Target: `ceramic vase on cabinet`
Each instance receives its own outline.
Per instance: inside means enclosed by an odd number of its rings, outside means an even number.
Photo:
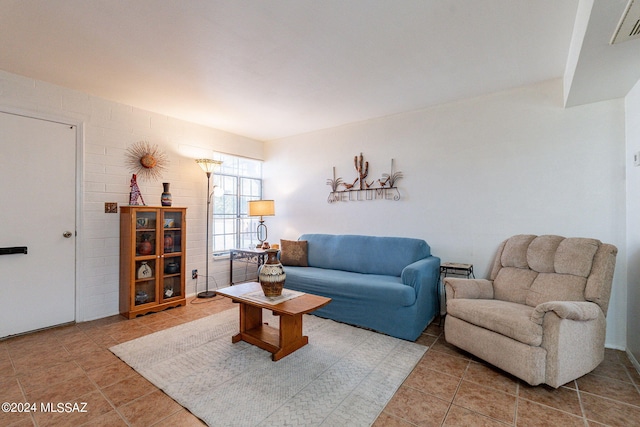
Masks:
[[[143,261],[138,269],[137,274],[137,278],[139,279],[143,279],[150,278],[153,276],[153,272],[151,268],[146,261]]]
[[[173,261],[168,263],[165,266],[165,273],[168,274],[175,274],[179,273],[180,269],[180,265],[177,262]]]
[[[153,246],[151,242],[149,240],[151,236],[149,235],[151,234],[142,234],[140,243],[137,246],[137,251],[139,255],[148,255],[152,254],[153,250]]]
[[[164,237],[164,252],[167,253],[173,252],[173,248],[174,242],[173,236],[169,233],[166,233]]]
[[[266,297],[275,297],[281,295],[284,284],[286,278],[286,274],[282,265],[277,258],[278,250],[272,249],[267,249],[267,260],[260,270],[259,275],[259,282]]]
[[[163,187],[163,192],[161,196],[161,205],[164,206],[171,206],[172,204],[172,196],[170,192],[169,191],[170,183],[162,183]]]

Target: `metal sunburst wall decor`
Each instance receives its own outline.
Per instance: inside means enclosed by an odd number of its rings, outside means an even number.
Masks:
[[[156,180],[162,176],[163,172],[167,169],[169,162],[165,152],[159,149],[156,144],[152,144],[147,141],[140,141],[131,145],[127,150],[126,157],[126,162],[132,173],[136,174],[140,179],[149,181]]]

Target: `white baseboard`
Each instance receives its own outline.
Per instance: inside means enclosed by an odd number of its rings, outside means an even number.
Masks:
[[[626,353],[629,359],[632,363],[638,373],[640,374],[640,363],[635,358],[633,354],[628,350],[627,349]]]

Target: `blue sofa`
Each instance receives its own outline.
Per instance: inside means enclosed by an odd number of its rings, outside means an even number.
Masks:
[[[333,301],[326,306],[313,312],[315,315],[371,329],[403,339],[415,341],[437,314],[437,289],[439,277],[440,258],[431,255],[429,245],[423,240],[410,238],[351,235],[304,234],[298,240],[307,241],[308,267],[284,266],[286,274],[285,288],[330,297]]]

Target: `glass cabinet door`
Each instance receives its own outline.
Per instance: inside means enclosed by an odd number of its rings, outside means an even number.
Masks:
[[[136,211],[135,221],[136,231],[136,257],[156,255],[156,239],[157,211]]]
[[[160,289],[162,293],[162,299],[169,299],[179,297],[183,297],[181,287],[183,271],[183,246],[183,213],[179,211],[163,210],[163,229],[162,227],[163,238],[162,256],[163,262],[163,272]]]
[[[156,211],[151,210],[149,211],[141,210],[135,212],[135,229],[136,239],[135,243],[134,290],[134,304],[135,306],[151,303],[155,303],[157,299],[156,285],[158,264],[156,255],[157,247],[157,224],[158,216]]]
[[[162,299],[168,299],[183,296],[181,290],[182,273],[181,268],[181,256],[175,256],[169,257],[165,256],[164,261],[164,273],[162,279]]]
[[[163,220],[163,253],[165,254],[177,253],[182,252],[182,222],[183,224],[182,212],[178,211],[164,211]]]

